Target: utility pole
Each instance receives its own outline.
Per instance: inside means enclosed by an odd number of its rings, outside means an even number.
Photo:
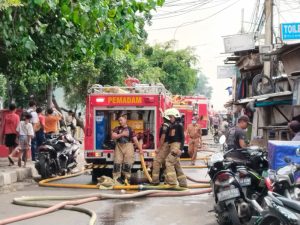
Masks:
[[[244,26],[244,8],[242,8],[241,15],[241,34],[245,33]]]
[[[272,49],[273,39],[273,0],[265,0],[265,39],[265,45],[271,46],[271,50]],[[264,62],[264,74],[268,76],[269,78],[271,75],[271,62]]]

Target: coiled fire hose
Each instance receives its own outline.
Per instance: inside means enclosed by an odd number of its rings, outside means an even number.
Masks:
[[[14,204],[25,206],[47,208],[29,213],[0,220],[0,225],[8,224],[27,219],[35,217],[54,212],[60,209],[72,210],[84,213],[90,215],[89,225],[94,225],[96,222],[96,213],[90,210],[82,208],[76,207],[73,205],[78,205],[93,201],[99,200],[110,199],[128,199],[140,197],[174,197],[196,195],[210,193],[212,189],[207,189],[203,190],[197,191],[192,192],[188,190],[179,192],[175,191],[164,191],[152,190],[140,192],[129,194],[113,194],[99,193],[83,195],[69,196],[43,196],[25,197],[15,198],[13,201]],[[46,200],[52,201],[55,200],[65,200],[65,201],[54,205],[42,203],[38,203],[38,201],[44,201]]]

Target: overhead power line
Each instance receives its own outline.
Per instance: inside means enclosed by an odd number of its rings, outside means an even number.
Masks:
[[[196,20],[185,22],[178,26],[165,27],[153,29],[149,29],[148,31],[156,31],[160,30],[177,29],[183,27],[188,26],[204,21],[213,17],[219,14],[229,8],[241,1],[242,0],[238,0],[220,10],[212,14],[211,15],[201,19],[197,20]]]
[[[218,7],[227,3],[227,1],[224,1],[224,2],[214,5],[205,7],[201,7],[208,4],[200,5],[199,7],[195,7],[192,9],[179,14],[172,15],[163,17],[153,17],[152,20],[156,20],[167,19],[180,16],[193,12],[198,11],[209,9],[213,8]]]

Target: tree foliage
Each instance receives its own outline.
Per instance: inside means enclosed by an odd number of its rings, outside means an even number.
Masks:
[[[198,75],[196,85],[195,94],[201,95],[205,95],[206,97],[210,99],[212,94],[213,89],[212,88],[209,84],[208,82],[208,78],[200,71]]]
[[[7,92],[6,88],[6,84],[7,85],[5,76],[2,74],[0,74],[0,98],[2,97],[3,99],[6,95],[6,90]]]
[[[17,95],[17,101],[22,102],[22,97],[34,93],[44,92],[49,82],[63,83],[69,80],[74,80],[73,76],[77,74],[77,71],[73,71],[74,67],[74,62],[88,62],[93,63],[101,55],[111,55],[117,49],[128,50],[133,46],[137,46],[145,40],[146,34],[144,27],[151,10],[158,6],[163,4],[163,0],[132,1],[122,0],[81,0],[77,1],[63,0],[24,0],[23,7],[11,8],[7,8],[0,12],[0,70],[6,77],[9,83],[13,85],[13,89],[18,91],[24,95]]]
[[[149,59],[149,64],[153,67],[159,68],[163,71],[163,75],[159,78],[161,82],[165,85],[168,90],[175,94],[179,94],[184,95],[193,94],[196,86],[197,74],[199,70],[196,68],[197,58],[195,54],[191,48],[188,48],[180,50],[173,50],[173,42],[168,42],[163,45],[157,45],[153,47],[149,47],[145,51],[145,56]]]

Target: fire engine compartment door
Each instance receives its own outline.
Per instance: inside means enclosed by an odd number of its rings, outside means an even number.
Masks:
[[[95,132],[94,141],[95,149],[100,150],[110,150],[114,149],[115,145],[114,141],[111,140],[111,133],[115,127],[119,125],[117,116],[122,112],[127,114],[127,123],[133,130],[135,134],[139,139],[143,139],[143,149],[155,149],[156,143],[156,133],[157,121],[156,119],[158,114],[155,107],[97,107],[94,111],[94,115],[95,121],[94,128]]]

